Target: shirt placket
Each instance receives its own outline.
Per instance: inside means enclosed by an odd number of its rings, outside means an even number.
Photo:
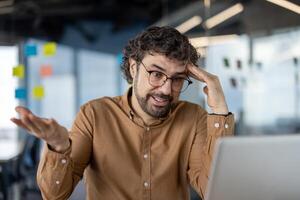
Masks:
[[[145,129],[143,137],[143,151],[142,160],[143,158],[142,168],[143,194],[143,200],[150,200],[151,198],[151,131],[150,127],[145,127]]]

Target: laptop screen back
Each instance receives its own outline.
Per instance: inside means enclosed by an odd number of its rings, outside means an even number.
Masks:
[[[241,137],[223,138],[218,141],[216,146],[214,159],[212,164],[211,177],[209,183],[205,200],[300,200],[300,135],[289,135],[287,136],[272,136],[250,137]]]

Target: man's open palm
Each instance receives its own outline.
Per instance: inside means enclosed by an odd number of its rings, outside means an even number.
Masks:
[[[58,151],[61,151],[66,149],[70,145],[69,142],[68,132],[66,128],[60,125],[53,119],[40,118],[40,117],[34,115],[31,111],[24,107],[20,106],[19,106],[15,108],[16,112],[18,112],[20,116],[20,119],[15,118],[11,118],[12,123],[13,122],[20,127],[25,129],[26,130],[31,134],[43,140],[53,148]]]

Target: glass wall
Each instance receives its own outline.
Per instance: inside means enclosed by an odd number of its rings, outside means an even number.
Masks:
[[[208,46],[205,65],[207,70],[219,76],[226,96],[229,108],[236,115],[237,125],[237,134],[276,134],[295,133],[300,131],[299,120],[300,105],[299,89],[300,29],[293,29],[275,33],[269,36],[257,37],[242,36],[230,41],[225,42],[222,44]]]
[[[11,117],[16,116],[14,109],[19,103],[15,97],[15,89],[17,89],[18,83],[18,79],[12,76],[13,67],[17,66],[18,62],[18,46],[12,46],[10,47],[6,46],[1,46],[0,49],[0,138],[2,139],[13,138],[17,138],[17,130],[13,123],[10,120]]]

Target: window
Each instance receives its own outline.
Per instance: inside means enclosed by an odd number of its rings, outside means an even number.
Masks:
[[[15,97],[15,90],[18,85],[18,79],[12,76],[12,68],[18,64],[18,48],[14,46],[10,47],[5,47],[1,46],[0,49],[0,138],[12,137],[16,136],[17,132],[16,133],[17,128],[10,120],[10,118],[16,115],[14,108],[18,105],[18,101]],[[14,132],[15,134],[10,133]]]

